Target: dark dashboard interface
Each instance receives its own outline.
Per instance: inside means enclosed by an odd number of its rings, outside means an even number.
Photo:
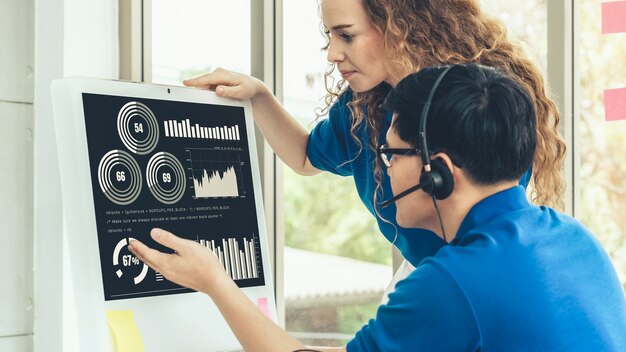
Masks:
[[[167,230],[181,237],[198,242],[217,257],[226,271],[240,287],[261,286],[265,283],[259,240],[259,228],[254,196],[250,155],[243,107],[125,97],[83,93],[83,102],[97,231],[105,300],[124,299],[189,292],[193,291],[170,282],[132,255],[126,246],[133,237],[154,248],[167,252],[172,251],[154,242],[149,235],[151,229],[157,227]]]

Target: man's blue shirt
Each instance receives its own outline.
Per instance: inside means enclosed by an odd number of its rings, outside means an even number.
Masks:
[[[368,147],[369,133],[363,121],[354,131],[359,140],[360,144],[354,139],[351,133],[352,118],[347,104],[353,98],[349,89],[331,108],[327,119],[320,121],[310,133],[307,149],[307,155],[312,165],[319,169],[343,176],[352,176],[359,196],[370,213],[376,218],[379,228],[383,235],[399,249],[405,258],[415,266],[424,258],[432,255],[444,245],[444,241],[433,233],[422,229],[406,229],[398,226],[395,218],[396,212],[395,203],[383,209],[377,209],[382,218],[376,214],[373,198],[377,183],[374,177],[374,169],[376,153]],[[382,184],[377,196],[377,204],[393,196],[386,170],[382,170]],[[391,122],[391,114],[385,117],[384,125],[378,136],[379,145],[385,143],[387,130]],[[531,174],[529,170],[520,181],[520,185],[527,186]]]
[[[483,199],[469,211],[453,241],[439,250],[435,255],[422,261],[406,279],[398,283],[387,304],[379,307],[376,317],[361,329],[347,347],[348,351],[477,351],[626,351],[626,305],[622,288],[609,258],[590,232],[574,219],[551,209],[530,204],[523,187],[517,186]]]

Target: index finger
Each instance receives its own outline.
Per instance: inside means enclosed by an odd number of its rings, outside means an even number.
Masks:
[[[185,86],[198,87],[214,87],[221,84],[226,84],[227,86],[230,82],[222,71],[214,71],[214,72],[202,75],[201,76],[186,80],[182,81]]]
[[[134,239],[128,243],[128,249],[135,255],[143,262],[153,269],[160,272],[161,270],[159,269],[170,254],[163,253],[157,250],[148,247],[139,241]]]
[[[189,241],[185,239],[179,237],[168,231],[158,228],[153,228],[150,233],[151,237],[158,243],[172,249],[176,252],[182,252],[187,245]]]

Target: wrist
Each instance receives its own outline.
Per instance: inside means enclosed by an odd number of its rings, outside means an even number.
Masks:
[[[216,292],[223,288],[230,283],[235,283],[226,272],[225,270],[216,270],[212,272],[207,280],[205,280],[206,284],[200,290],[201,292],[213,297]],[[222,269],[220,265],[220,269]]]
[[[265,83],[257,78],[254,78],[254,84],[255,86],[254,93],[251,98],[251,102],[253,103],[261,101],[273,97],[273,95],[269,88]]]

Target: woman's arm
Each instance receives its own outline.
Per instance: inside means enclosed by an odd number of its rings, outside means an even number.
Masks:
[[[184,81],[184,85],[214,90],[217,96],[241,100],[251,98],[254,119],[267,141],[283,162],[300,175],[315,175],[321,171],[311,164],[306,153],[309,134],[283,107],[263,82],[253,77],[218,68],[211,73],[189,80]]]

